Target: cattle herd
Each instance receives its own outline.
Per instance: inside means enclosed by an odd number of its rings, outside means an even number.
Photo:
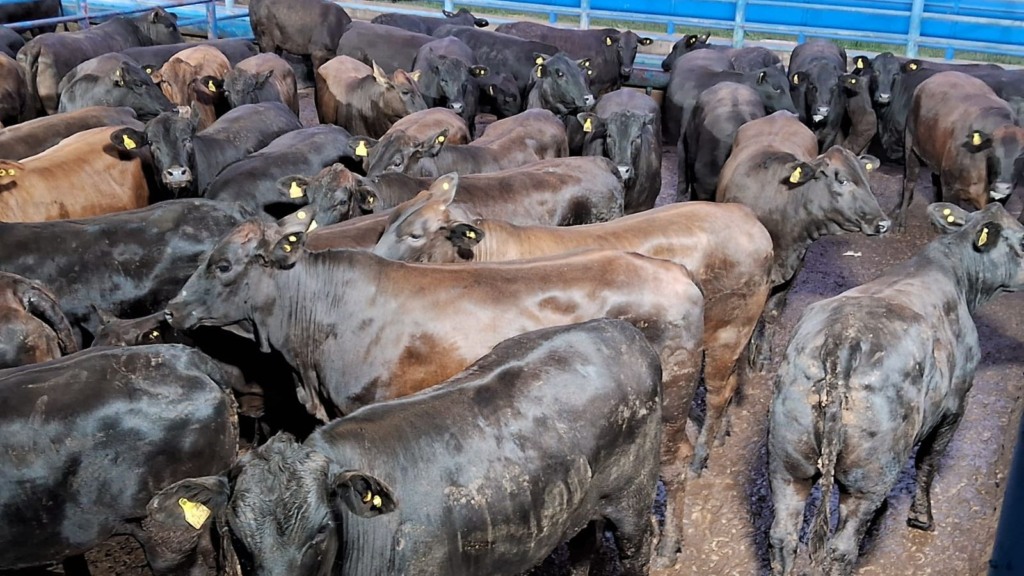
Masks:
[[[851,574],[866,530],[916,447],[916,489],[907,522],[912,529],[932,530],[930,484],[961,418],[981,352],[972,313],[999,292],[1024,288],[1024,227],[1002,207],[1024,171],[1024,73],[989,65],[939,64],[891,55],[853,57],[828,40],[799,44],[787,62],[764,48],[728,49],[691,34],[678,41],[662,65],[671,74],[662,101],[625,86],[638,49],[653,40],[613,29],[566,30],[525,22],[491,25],[463,9],[436,19],[388,13],[360,23],[326,0],[251,0],[250,17],[256,39],[184,44],[174,15],[159,8],[71,32],[5,37],[0,62],[0,472],[0,571],[63,563],[67,574],[89,573],[83,554],[116,533],[137,538],[153,574],[344,574],[515,575],[531,570],[567,541],[572,574],[585,574],[606,531],[614,540],[622,575],[675,566],[682,551],[686,478],[701,474],[725,430],[729,405],[747,374],[776,373],[768,430],[768,460],[774,515],[768,539],[773,574],[793,575],[811,486],[840,490],[838,510],[826,496],[811,514],[806,546],[816,573]],[[930,170],[940,196],[926,211],[942,235],[882,277],[808,307],[782,354],[771,353],[772,333],[808,247],[822,235],[902,233],[920,168]],[[890,219],[870,189],[881,158],[906,164],[901,202]],[[663,144],[679,150],[677,202],[659,207]],[[315,84],[316,127],[300,123],[298,84]],[[704,386],[703,418],[690,418],[698,386]],[[292,67],[282,54],[304,57],[312,68]],[[664,507],[653,513],[659,482],[665,488]]]

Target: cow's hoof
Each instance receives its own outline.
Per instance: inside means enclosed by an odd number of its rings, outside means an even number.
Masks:
[[[912,528],[928,532],[934,531],[934,526],[932,518],[928,515],[911,512],[911,514],[907,520],[907,525]]]
[[[676,566],[679,556],[674,554],[670,556],[662,556],[658,555],[653,558],[651,564],[651,568],[654,570],[665,570],[670,569]]]

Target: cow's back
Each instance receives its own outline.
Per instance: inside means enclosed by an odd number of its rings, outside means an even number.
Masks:
[[[20,160],[39,153],[55,145],[61,140],[71,135],[91,128],[114,125],[131,127],[141,131],[145,126],[136,120],[136,116],[132,108],[96,106],[65,113],[39,118],[0,130],[0,159]]]
[[[235,460],[238,432],[236,404],[228,388],[240,378],[197,351],[182,346],[164,345],[143,347],[94,349],[42,364],[0,371],[0,400],[5,408],[0,419],[8,432],[0,441],[4,463],[0,468],[0,483],[20,489],[0,493],[0,539],[18,544],[0,549],[0,568],[18,568],[46,563],[84,552],[121,529],[124,522],[145,516],[147,502],[157,490],[184,477],[214,474]]]
[[[768,116],[746,123],[737,130],[732,152],[722,168],[716,193],[716,200],[741,202],[749,206],[751,202],[771,202],[769,191],[775,190],[777,184],[783,182],[785,162],[793,160],[808,160],[817,155],[817,141],[813,133],[801,123],[795,115],[787,112],[777,112]],[[765,162],[759,161],[769,158],[782,161]]]

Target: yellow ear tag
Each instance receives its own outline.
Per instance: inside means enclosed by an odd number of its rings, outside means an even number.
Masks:
[[[6,170],[4,169],[0,169],[0,176],[6,176],[7,174]]]
[[[156,330],[152,330],[149,335],[151,339],[154,339],[160,336],[160,332]]]
[[[291,242],[297,242],[298,238],[294,235],[289,235],[288,237],[288,241]]]
[[[607,46],[611,46],[613,42],[612,43],[612,39],[610,36],[606,36],[605,40]]]
[[[584,132],[589,133],[593,131],[592,121],[591,118],[586,118],[584,123],[583,126],[583,130]]]
[[[542,75],[543,66],[538,65],[536,71],[536,76],[541,79]]]
[[[873,163],[869,163],[865,164],[865,169],[868,171],[870,171],[874,169],[874,167]]]
[[[381,508],[382,506],[382,500],[380,496],[375,494],[372,498],[372,506],[375,508]]]
[[[856,64],[856,68],[858,69],[862,69],[864,68],[864,64],[863,59],[857,59]]]
[[[123,145],[125,149],[129,150],[136,149],[137,145],[129,136],[125,134],[122,139]]]
[[[594,75],[593,74],[593,70],[589,69],[587,71],[587,75],[590,76]]]
[[[794,74],[792,78],[792,82],[794,85],[798,85],[799,84],[798,75]]]
[[[147,67],[145,70],[146,73],[151,75],[152,74],[154,69],[151,67]]]
[[[376,198],[375,196],[371,196],[367,198],[366,202],[371,205],[374,203],[375,203]]]
[[[193,502],[181,497],[178,501],[179,506],[182,508],[186,522],[198,531],[211,514],[211,510],[203,504],[197,502]]]
[[[470,239],[474,239],[477,237],[476,236],[475,232],[471,230],[467,230],[464,234],[466,238]]]
[[[850,84],[856,84],[857,82],[858,81],[854,78],[851,78],[850,80]]]
[[[948,215],[946,218],[947,222],[952,223],[954,223],[956,219],[955,216],[951,215]]]
[[[10,176],[15,176],[16,174],[15,169],[11,168],[12,169],[8,169],[7,174]]]
[[[913,71],[914,69],[915,71],[918,67],[919,66],[915,63],[912,62],[908,64],[908,68]]]
[[[447,191],[450,187],[450,183],[448,182],[443,182],[442,185],[442,189]]]
[[[368,503],[373,499],[373,495],[372,492],[368,491],[363,497],[363,502]]]
[[[543,57],[539,56],[535,59],[535,64],[539,65],[543,63]]]
[[[494,96],[494,85],[489,85],[488,88],[488,92],[490,96]]]
[[[942,213],[943,213],[944,216],[949,216],[952,212],[953,211],[949,208],[945,208]]]
[[[306,212],[302,210],[301,210],[296,213],[296,217],[300,220],[305,220],[307,216]]]
[[[795,184],[800,182],[802,174],[802,168],[798,166],[792,173],[788,181]]]
[[[289,191],[289,198],[299,198],[303,197],[304,193],[302,188],[298,186],[297,182],[293,181],[290,186]]]
[[[977,245],[980,246],[984,245],[987,241],[988,235],[988,228],[987,226],[983,228],[981,233],[978,239]]]
[[[442,143],[445,142],[446,139],[444,135],[440,135],[436,138],[436,142],[438,143]]]
[[[368,152],[365,141],[360,140],[355,150],[355,155],[358,157],[366,157],[368,154]]]
[[[292,250],[292,246],[289,244],[284,244],[282,247],[282,248],[284,252],[289,252]]]
[[[978,132],[974,132],[972,136],[972,144],[976,146],[980,145],[982,143],[982,139],[980,133]]]
[[[583,62],[583,66],[586,68],[590,68],[590,61],[589,59],[585,59]]]
[[[318,227],[318,225],[315,220],[311,220],[309,225],[306,231],[306,233],[312,232],[314,230]]]

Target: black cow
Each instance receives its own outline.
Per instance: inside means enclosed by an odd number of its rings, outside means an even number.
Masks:
[[[422,34],[431,35],[440,27],[446,25],[485,28],[490,24],[487,19],[475,17],[467,8],[461,8],[455,13],[442,9],[443,18],[419,16],[410,14],[390,13],[384,13],[372,18],[371,23],[391,26]]]
[[[9,368],[51,360],[78,350],[70,325],[61,310],[55,296],[43,285],[15,274],[0,272],[0,368]]]
[[[463,42],[454,36],[433,40],[422,46],[415,56],[413,70],[421,73],[417,83],[427,107],[448,107],[464,119],[471,133],[475,131],[475,119],[477,114],[480,89],[476,80],[489,74],[487,67],[476,64],[476,59],[472,50]]]
[[[0,246],[18,246],[18,250],[6,250],[0,258],[0,270],[21,275],[40,282],[54,293],[81,343],[83,330],[92,334],[99,322],[94,304],[121,317],[133,318],[150,314],[163,307],[195,269],[200,256],[221,236],[251,214],[236,205],[199,199],[161,202],[146,208],[86,219],[30,223],[0,223]]]
[[[247,104],[254,104],[262,102],[281,102],[299,116],[299,101],[295,72],[285,59],[273,54],[265,53],[253,56],[238,63],[220,79],[210,76],[203,77],[199,83],[208,86],[212,85],[215,91],[223,92],[232,108]]]
[[[237,38],[227,38],[229,39],[209,40],[200,43],[190,42],[173,44],[127,48],[118,52],[141,64],[148,73],[159,69],[176,54],[186,49],[192,48],[198,45],[209,45],[223,53],[233,67],[240,62],[257,54],[259,48],[250,41]]]
[[[795,47],[790,58],[789,71],[790,90],[793,102],[801,120],[814,131],[821,149],[826,149],[837,142],[846,108],[846,98],[840,82],[840,76],[847,72],[847,57],[844,49],[827,40],[811,40]]]
[[[337,45],[337,54],[348,56],[369,66],[375,64],[390,76],[397,70],[412,71],[417,54],[421,47],[435,39],[433,36],[382,24],[354,21],[349,26]]]
[[[171,110],[173,105],[140,65],[130,58],[118,53],[110,53],[85,61],[66,75],[59,85],[60,95],[59,112],[70,112],[93,106],[126,107],[133,109],[140,120],[148,121],[160,114]]]
[[[280,179],[292,175],[310,177],[316,174],[323,168],[347,158],[352,159],[348,150],[349,133],[343,128],[332,125],[322,125],[289,132],[275,139],[264,148],[225,168],[210,184],[205,194],[208,199],[242,203],[255,211],[263,211],[283,202],[304,204],[304,194],[300,186],[289,187],[286,201],[282,196],[277,184]],[[277,210],[271,212],[277,216],[284,216]]]
[[[25,42],[24,38],[17,32],[5,26],[0,25],[0,51],[12,58],[16,58],[17,52],[24,46]],[[4,5],[5,8],[12,5]]]
[[[310,177],[295,174],[283,177],[277,181],[279,202],[287,201],[299,206],[308,205],[312,210],[299,210],[295,212],[294,219],[301,221],[309,219],[308,231],[322,225],[335,224],[373,211],[378,201],[374,193],[369,188],[359,185],[361,178],[339,163],[325,167]]]
[[[678,164],[677,201],[696,200],[708,201],[714,200],[720,173],[732,150],[732,146],[737,130],[745,123],[765,116],[765,105],[755,90],[746,85],[730,82],[723,82],[705,90],[700,96],[681,138],[682,147],[678,152]]]
[[[764,326],[781,314],[793,278],[801,266],[804,254],[813,241],[825,235],[858,232],[868,235],[885,234],[892,223],[879,206],[870,186],[867,173],[878,168],[879,160],[869,155],[856,156],[844,148],[835,145],[819,155],[815,135],[791,113],[777,112],[768,116],[751,121],[740,127],[733,142],[733,149],[720,174],[716,197],[716,201],[739,202],[750,207],[771,235],[774,247],[774,261],[771,276],[773,291],[765,308],[762,324],[753,336],[751,360],[762,367],[770,356],[771,333]]]
[[[58,85],[63,77],[80,63],[108,52],[115,52],[136,46],[181,43],[182,39],[176,24],[177,16],[160,8],[156,8],[133,18],[117,16],[99,25],[73,32],[59,34],[44,34],[30,40],[18,54],[18,61],[25,70],[29,89],[29,105],[40,113],[51,114],[57,112],[59,93]]]
[[[22,22],[39,19],[61,16],[62,8],[60,0],[28,0],[23,2],[7,3],[0,5],[0,23],[4,24]],[[55,32],[57,24],[51,24],[43,26],[38,26],[31,29],[32,36],[37,36],[45,32]]]
[[[754,46],[738,48],[733,48],[727,45],[714,45],[708,43],[709,34],[687,34],[674,44],[670,52],[663,61],[661,66],[664,71],[670,71],[676,59],[685,54],[696,50],[709,49],[723,52],[730,57],[734,69],[738,71],[747,72],[774,66],[784,70],[781,58],[773,51],[763,47]]]
[[[997,203],[971,215],[951,204],[934,204],[928,207],[932,222],[950,235],[934,240],[917,255],[873,281],[808,307],[796,327],[776,380],[769,427],[769,470],[775,514],[770,536],[773,572],[782,575],[792,574],[806,499],[815,480],[820,476],[823,498],[811,526],[810,545],[815,574],[852,574],[860,542],[868,523],[893,489],[915,445],[920,444],[915,460],[916,486],[907,521],[910,527],[928,531],[934,529],[930,491],[937,468],[960,422],[981,354],[977,329],[972,318],[976,309],[1000,292],[1024,289],[1021,247],[1024,242],[1024,228]],[[840,485],[840,519],[836,533],[830,537],[831,494],[834,483]]]
[[[28,105],[28,90],[23,71],[16,60],[4,53],[0,53],[0,127],[6,127],[17,123],[29,115],[26,109]]]
[[[889,52],[883,52],[871,59],[865,56],[857,56],[853,58],[854,70],[855,74],[867,77],[870,81],[869,87],[873,104],[880,108],[889,104],[895,91],[901,75],[906,71],[913,71],[921,68],[938,71],[958,71],[973,75],[980,73],[1004,70],[1000,65],[987,63],[957,64],[905,58],[896,56]]]
[[[145,131],[126,128],[111,134],[111,142],[120,150],[127,152],[143,146],[150,146],[154,165],[163,185],[172,193],[180,196],[204,194],[209,184],[219,172],[229,165],[264,147],[280,135],[302,127],[295,115],[280,101],[244,105],[230,111],[204,130],[197,132],[199,113],[192,108],[180,107],[175,111],[163,113],[147,123]]]
[[[249,16],[253,32],[262,52],[271,52],[280,56],[283,50],[295,55],[310,56],[314,70],[335,56],[340,39],[352,20],[342,7],[333,2],[322,0],[249,0]]]
[[[678,142],[700,95],[710,87],[722,82],[734,82],[746,84],[757,91],[769,113],[780,110],[795,111],[794,103],[789,94],[787,81],[784,74],[774,66],[751,72],[739,72],[731,69],[731,62],[725,53],[708,50],[700,50],[686,54],[677,60],[671,72],[663,107],[663,131],[668,141],[674,143]]]
[[[527,98],[527,108],[541,108],[549,110],[565,122],[568,116],[588,110],[596,101],[590,89],[588,80],[590,61],[586,59],[574,61],[562,52],[553,56],[537,55],[534,71]],[[571,124],[579,126],[572,117]]]
[[[145,126],[136,120],[135,112],[131,109],[123,107],[117,108],[98,106],[72,112],[37,118],[12,127],[5,127],[0,133],[0,159],[20,160],[39,153],[57,144],[60,140],[79,132],[101,126],[126,125],[141,129]]]
[[[610,28],[587,30],[577,30],[558,28],[530,22],[514,22],[499,25],[495,31],[527,39],[551,44],[574,59],[586,59],[590,61],[590,68],[593,73],[590,78],[591,87],[596,95],[619,88],[631,75],[638,46],[647,46],[653,43],[653,39],[638,36],[632,31],[623,32]]]
[[[238,438],[237,408],[229,388],[242,382],[239,374],[184,346],[162,345],[140,347],[90,350],[34,366],[0,371],[0,402],[4,407],[0,420],[6,433],[0,439],[0,484],[10,488],[0,491],[0,541],[14,544],[0,548],[0,569],[31,567],[82,554],[114,534],[132,534],[142,545],[156,575],[182,574],[180,561],[216,570],[216,558],[190,554],[209,515],[209,508],[187,493],[157,511],[150,501],[158,491],[185,477],[208,475],[227,468],[236,458]]]
[[[614,162],[624,185],[624,213],[629,214],[653,208],[661,187],[661,168],[662,156],[660,112],[658,105],[651,97],[631,89],[620,89],[601,96],[593,114],[582,113],[578,119],[585,136],[584,152],[588,155],[605,156]]]
[[[547,43],[532,41],[505,34],[461,26],[442,26],[435,31],[433,35],[439,38],[455,35],[473,50],[478,64],[486,66],[491,74],[508,74],[515,82],[518,90],[524,101],[535,73],[537,55],[555,55],[558,51],[557,47]]]
[[[212,507],[216,521],[208,529],[229,529],[255,573],[299,576],[332,573],[367,574],[377,571],[385,557],[389,573],[513,575],[530,569],[591,521],[612,523],[624,575],[637,576],[648,573],[651,517],[660,433],[660,369],[658,357],[639,331],[621,321],[601,320],[570,326],[538,330],[508,340],[442,386],[400,400],[372,405],[319,429],[302,444],[282,434],[239,461],[227,476],[186,479],[164,490],[156,498],[163,503],[190,496]],[[560,423],[587,421],[566,434]],[[573,560],[584,569],[591,558],[575,556]],[[518,445],[528,435],[532,448],[524,452]],[[432,457],[440,451],[448,455],[441,461]],[[580,542],[589,541],[592,533],[581,534]]]
[[[503,73],[495,73],[489,69],[488,74],[479,80],[480,90],[480,111],[493,113],[498,119],[511,117],[523,110],[523,98],[514,79],[511,75]]]

